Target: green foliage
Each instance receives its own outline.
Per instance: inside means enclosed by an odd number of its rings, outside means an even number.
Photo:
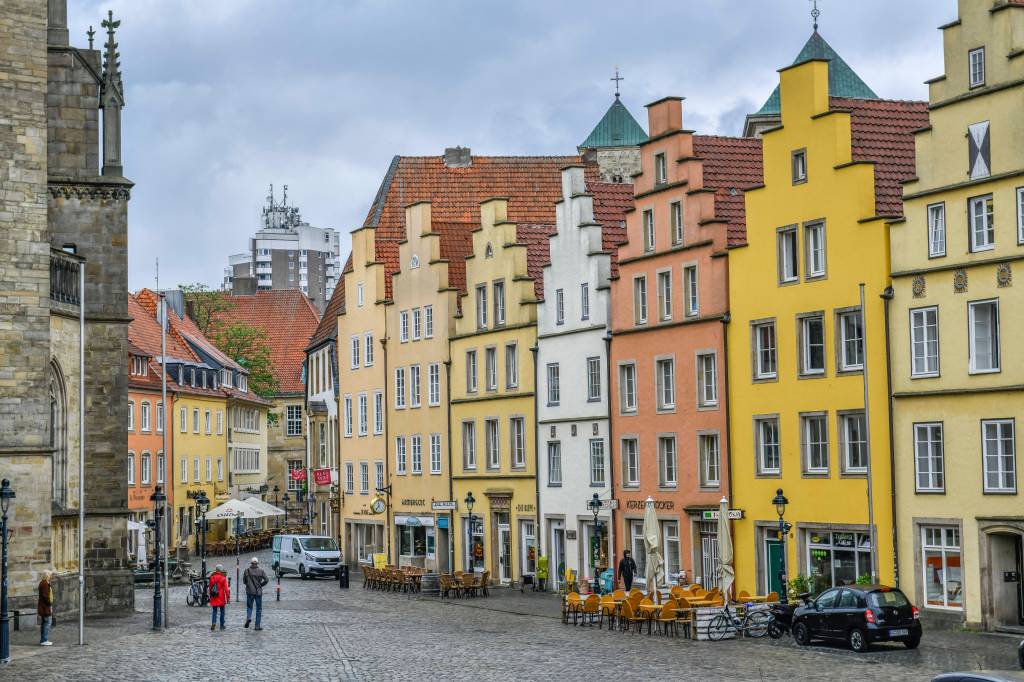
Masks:
[[[280,412],[268,411],[267,416],[267,420],[268,426],[272,427],[276,427],[278,425],[280,418]]]
[[[866,573],[861,575],[856,578],[856,585],[869,585],[873,583],[871,575],[868,573]]]
[[[790,579],[788,585],[789,593],[788,597],[790,601],[796,601],[799,595],[805,593],[814,593],[813,578],[798,574]]]
[[[272,398],[278,389],[279,383],[273,374],[267,336],[265,332],[243,323],[214,321],[207,333],[208,338],[223,352],[248,371],[249,389],[264,398]]]
[[[203,334],[207,334],[210,329],[214,324],[218,315],[233,308],[229,293],[222,291],[212,290],[203,283],[194,284],[180,285],[179,289],[183,292],[186,305],[186,312]]]

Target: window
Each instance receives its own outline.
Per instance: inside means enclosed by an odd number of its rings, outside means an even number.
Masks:
[[[128,401],[128,431],[134,431],[134,418],[135,408],[134,401]]]
[[[374,341],[372,333],[367,333],[364,337],[364,366],[369,367],[373,366],[374,360]]]
[[[910,310],[911,321],[912,377],[934,376],[939,373],[939,353],[938,326],[937,321],[938,311],[937,307],[930,307]]]
[[[440,434],[431,434],[429,443],[430,447],[430,470],[431,474],[441,474],[441,438]]]
[[[188,483],[188,462],[187,458],[182,458],[180,461],[181,483]]]
[[[643,521],[632,521],[629,523],[630,543],[632,551],[632,555],[637,567],[637,572],[634,582],[635,584],[638,577],[641,584],[646,583],[646,543],[643,528]]]
[[[485,370],[486,390],[492,391],[497,389],[496,348],[492,347],[485,348]]]
[[[207,434],[211,434],[211,411],[207,409],[204,412],[204,432]],[[248,413],[248,410],[244,411]]]
[[[406,438],[403,436],[396,436],[396,473],[403,476],[406,472],[407,461]]]
[[[847,473],[866,473],[868,465],[868,448],[866,422],[864,413],[840,415],[840,434],[842,439],[843,453],[843,470]]]
[[[157,458],[156,479],[156,483],[163,484],[164,482],[165,458],[163,453],[158,453]]]
[[[206,478],[207,482],[213,482],[213,472],[212,459],[211,457],[207,457],[205,462],[206,466]],[[148,461],[145,460],[149,458],[144,458],[144,464],[148,466]]]
[[[193,479],[196,483],[201,481],[201,460],[199,457],[195,457],[193,461]]]
[[[624,413],[632,413],[637,411],[636,386],[636,368],[635,364],[624,364],[619,367],[620,379],[620,384],[619,388],[620,398],[620,411]]]
[[[775,322],[773,321],[754,325],[752,331],[754,350],[753,364],[754,368],[754,380],[776,379],[777,375],[776,341]]]
[[[476,286],[476,297],[477,327],[482,329],[487,327],[487,288],[484,284]]]
[[[645,252],[650,252],[655,250],[655,227],[653,210],[645,210],[643,213],[642,227],[643,231],[643,247]]]
[[[556,319],[555,321],[556,325],[563,325],[565,320],[564,297],[564,293],[563,289],[557,289],[555,292],[555,311]]]
[[[477,356],[475,350],[466,351],[466,388],[467,392],[477,392]]]
[[[998,300],[975,302],[969,303],[970,349],[970,373],[996,372],[1000,370],[1000,350],[999,327]]]
[[[344,435],[350,438],[353,434],[353,414],[352,399],[351,395],[344,395],[344,412],[343,416],[344,424]]]
[[[286,409],[286,432],[287,436],[302,436],[302,409],[300,405],[288,405]]]
[[[433,321],[433,313],[431,304],[424,307],[424,338],[432,338],[434,334]]]
[[[798,243],[798,237],[796,228],[792,227],[777,231],[777,254],[779,283],[785,283],[796,282],[799,278]]]
[[[428,367],[428,404],[431,406],[436,406],[440,404],[440,365],[437,363],[431,363]]]
[[[863,320],[860,310],[840,313],[838,317],[840,336],[840,350],[839,367],[840,371],[849,371],[862,370],[864,363],[864,351]]]
[[[384,461],[375,461],[375,479],[376,489],[379,490],[384,488]],[[326,534],[326,532],[322,530],[321,534]],[[322,501],[320,505],[324,505]]]
[[[978,251],[994,249],[993,195],[987,195],[969,199],[969,211],[971,230],[971,251]]]
[[[696,265],[683,267],[684,290],[686,307],[685,311],[686,317],[693,317],[699,314],[698,282],[697,269]]]
[[[779,423],[777,417],[767,417],[755,419],[755,431],[758,475],[777,475],[781,473],[780,443],[779,436]]]
[[[805,226],[805,237],[806,259],[805,268],[807,279],[822,277],[826,274],[825,235],[825,227],[821,222]]]
[[[358,369],[360,365],[360,348],[361,340],[359,336],[352,336],[350,339],[350,369]]]
[[[365,303],[365,296],[364,283],[360,281],[357,285],[357,307],[363,307]]]
[[[476,469],[476,450],[475,421],[467,421],[462,424],[463,465],[465,469],[469,470]]]
[[[698,407],[714,407],[718,405],[717,388],[717,357],[715,353],[704,353],[697,356],[698,383],[699,387],[698,402]]]
[[[1014,424],[1012,419],[982,421],[983,459],[984,473],[985,477],[984,488],[985,492],[1016,492]]]
[[[1016,189],[1018,232],[1018,243],[1024,243],[1024,186]]]
[[[600,357],[591,357],[586,359],[587,367],[587,397],[588,401],[599,401],[601,398],[601,364]]]
[[[383,391],[378,391],[374,393],[374,434],[383,434],[384,409],[384,398]]]
[[[352,462],[345,463],[346,477],[346,494],[354,494],[354,466]]]
[[[827,422],[826,415],[801,416],[802,425],[804,469],[806,473],[819,474],[827,474],[829,465]]]
[[[560,442],[553,441],[547,443],[548,481],[548,486],[561,486],[562,482],[561,449]]]
[[[243,393],[247,393],[248,389],[248,377],[243,374],[239,374],[237,383],[237,387],[239,391]]]
[[[645,324],[647,321],[647,289],[646,285],[647,281],[645,276],[639,276],[634,278],[633,282],[634,288],[634,319],[636,324]]]
[[[658,442],[659,485],[662,487],[675,487],[677,484],[677,457],[676,438],[673,436],[660,436]]]
[[[409,367],[409,402],[412,408],[420,407],[421,403],[421,367],[418,365],[413,365]]]
[[[135,454],[129,451],[129,456],[127,462],[127,481],[128,485],[134,485],[136,481],[136,463]]]
[[[164,429],[165,418],[164,411],[164,407],[162,402],[157,402],[156,409],[156,432],[162,433]]]
[[[828,587],[839,585],[854,584],[858,576],[871,573],[871,543],[869,534],[850,531],[844,532],[835,532],[808,530],[805,535],[808,545],[806,549],[808,571],[812,577],[812,592],[824,592],[814,603],[826,608],[838,603],[839,589],[824,591]],[[889,595],[898,594],[889,591]]]
[[[560,404],[560,367],[558,363],[550,363],[546,365],[547,381],[547,404],[552,406]]]
[[[916,488],[917,492],[944,492],[944,448],[943,427],[942,423],[922,423],[914,425],[915,461]]]
[[[217,481],[224,481],[224,460],[221,458],[217,458]]]
[[[621,442],[622,467],[623,483],[623,487],[635,487],[639,486],[639,460],[638,443],[635,438],[624,438]]]
[[[663,521],[662,524],[663,537],[662,541],[664,550],[665,570],[666,577],[670,580],[677,580],[681,570],[680,559],[679,523],[675,522],[667,522]]]
[[[659,185],[667,183],[667,171],[666,156],[663,152],[655,155],[654,159],[655,161],[655,183]]]
[[[934,257],[945,256],[946,250],[945,207],[943,202],[927,206],[928,236],[929,257]]]
[[[288,463],[287,491],[292,492],[298,491],[302,489],[302,483],[294,478],[293,472],[298,471],[302,471],[304,468],[302,460],[295,459],[297,460],[288,460],[287,465]]]
[[[823,315],[817,314],[804,317],[800,319],[801,343],[801,364],[802,374],[808,375],[817,374],[824,374],[825,370],[824,324]]]
[[[663,321],[671,320],[672,316],[672,294],[671,271],[667,271],[657,273],[658,318]]]
[[[187,433],[187,408],[181,406],[179,413],[180,433]]]
[[[499,423],[496,418],[485,419],[485,433],[487,461],[488,468],[496,469],[500,467],[499,427]]]
[[[581,320],[589,320],[590,315],[589,298],[589,283],[581,283]],[[1021,203],[1023,208],[1024,207],[1024,192],[1021,195]],[[1024,235],[1024,227],[1023,226],[1020,231]],[[1024,208],[1022,209],[1022,214],[1024,214]]]
[[[681,245],[683,241],[683,224],[682,205],[681,201],[677,201],[670,204],[670,218],[672,241],[672,245]]]
[[[410,446],[411,474],[418,475],[422,474],[422,437],[419,435],[414,435],[410,437]]]
[[[518,367],[517,344],[511,343],[506,345],[505,352],[506,388],[514,388],[518,386]]]
[[[605,462],[604,441],[601,439],[590,439],[590,460],[591,482],[591,486],[601,486],[606,485],[606,475]]]
[[[954,527],[926,527],[921,527],[922,564],[925,605],[930,608],[955,609],[963,609],[962,592],[963,583],[959,529]]]
[[[366,436],[368,432],[368,423],[369,419],[368,410],[368,397],[366,393],[360,393],[358,396],[358,434],[361,436]]]
[[[360,462],[360,488],[361,494],[368,494],[369,490],[369,477],[368,462]]]
[[[525,421],[524,417],[512,417],[510,420],[510,430],[512,454],[512,467],[517,468],[521,468],[526,466],[526,444]]]
[[[501,325],[505,323],[505,291],[503,282],[494,282],[493,285],[494,324]]]
[[[807,181],[807,164],[806,149],[803,149],[792,152],[791,162],[792,178],[793,185]]]
[[[718,487],[720,483],[720,469],[719,438],[718,434],[701,434],[698,438],[698,443],[700,474],[700,487]]]
[[[657,360],[656,365],[657,402],[659,410],[670,410],[675,408],[675,402],[674,367],[674,360],[670,358]]]
[[[420,340],[422,331],[422,312],[420,308],[416,308],[412,310],[412,340],[416,341]]]
[[[399,316],[399,327],[400,343],[406,343],[409,339],[409,311],[400,311]]]
[[[406,397],[405,368],[395,368],[395,409],[404,409],[406,406]]]
[[[982,87],[985,83],[985,52],[984,47],[969,50],[969,88]]]
[[[200,429],[199,424],[199,408],[193,408],[192,420],[193,424],[193,433],[199,433]]]

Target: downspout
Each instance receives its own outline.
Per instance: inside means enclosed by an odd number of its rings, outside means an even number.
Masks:
[[[539,393],[537,360],[539,351],[539,340],[535,340],[534,344],[530,349],[533,360],[533,424],[535,428],[534,443],[534,451],[535,506],[535,540],[542,535],[541,517],[541,499],[540,490],[538,432],[540,427],[537,422],[538,410],[538,397]],[[525,558],[521,556],[521,562]]]
[[[724,387],[723,394],[725,402],[726,432],[727,446],[725,450],[725,468],[728,476],[727,491],[730,507],[733,503],[733,480],[731,464],[732,429],[731,410],[731,403],[729,389],[729,356],[728,333],[732,315],[727,311],[721,319],[723,338],[723,351],[722,374]]]
[[[614,487],[615,476],[614,472],[615,452],[613,433],[611,380],[612,376],[612,360],[611,351],[612,333],[608,327],[603,338],[606,349],[605,355],[606,359],[606,411],[607,419],[609,466],[609,486],[610,500],[615,500]],[[610,502],[609,541],[609,561],[614,572],[613,581],[617,584],[618,579],[617,570],[615,539],[618,535],[614,532],[617,528],[617,510]]]
[[[454,501],[452,458],[452,444],[451,401],[450,383],[451,371],[450,346],[449,347],[449,358],[443,362],[446,370],[445,391],[445,402],[446,408],[448,464],[449,494],[448,499]],[[449,518],[449,571],[453,570],[455,565],[455,519],[456,513],[452,513]]]
[[[890,455],[890,495],[894,560],[894,582],[896,586],[900,587],[898,532],[896,501],[896,477],[893,416],[894,408],[890,335],[890,304],[894,297],[894,287],[888,286],[880,296],[883,300],[884,314],[886,367],[887,373],[888,432]]]
[[[86,602],[85,593],[85,568],[84,564],[85,554],[84,544],[85,506],[85,404],[85,346],[86,336],[85,313],[85,262],[79,262],[79,320],[80,330],[79,353],[79,469],[79,521],[78,530],[79,552],[79,646],[84,645],[84,614]],[[5,572],[4,580],[6,584],[7,577]]]
[[[391,565],[392,535],[392,503],[390,489],[391,484],[390,467],[390,458],[387,453],[390,440],[390,422],[387,418],[387,414],[389,402],[388,389],[390,381],[390,375],[388,362],[386,320],[385,323],[385,332],[381,339],[381,343],[384,360],[384,379],[383,398],[385,454],[384,462],[385,466],[385,486],[389,491],[385,496],[386,505],[385,520],[385,545],[387,549],[387,556],[388,564]]]

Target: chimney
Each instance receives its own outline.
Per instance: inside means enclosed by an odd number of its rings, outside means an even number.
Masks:
[[[649,134],[652,138],[667,132],[682,129],[682,97],[669,96],[646,105],[648,112]]]
[[[472,165],[471,150],[467,147],[458,146],[446,148],[444,154],[444,163],[447,168],[464,168]]]
[[[67,0],[48,0],[48,19],[47,30],[48,44],[52,46],[63,46],[65,47],[69,45],[69,33],[67,25]]]

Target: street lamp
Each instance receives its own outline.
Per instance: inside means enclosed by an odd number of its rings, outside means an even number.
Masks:
[[[289,522],[289,510],[290,496],[288,492],[286,491],[282,499],[284,506],[285,512],[285,526],[287,526]]]
[[[601,508],[601,503],[598,493],[595,492],[590,500],[587,501],[587,506],[593,515],[594,519],[594,537],[596,541],[593,551],[594,575],[594,594],[600,594],[599,570],[601,538],[600,528],[598,519]]]
[[[204,581],[204,593],[205,591],[205,583],[207,575],[206,556],[206,534],[207,526],[206,515],[210,506],[210,501],[207,497],[205,491],[201,491],[195,501],[200,517],[201,559],[202,576]]]
[[[468,527],[469,531],[467,541],[469,548],[469,568],[471,572],[474,569],[475,559],[474,526],[475,520],[472,512],[475,502],[475,498],[470,490],[464,500],[465,505],[469,514],[469,522]]]
[[[0,664],[10,664],[10,651],[8,597],[8,512],[11,499],[15,499],[15,491],[11,488],[9,479],[3,479],[0,483],[0,511],[2,511],[2,518],[0,518],[0,536],[2,536],[2,573],[0,587]]]
[[[274,497],[274,506],[279,508],[278,499],[278,494],[280,489],[277,484],[273,487]],[[281,522],[279,516],[276,519],[276,524],[279,528]]]
[[[151,526],[154,531],[154,549],[155,553],[154,572],[153,623],[153,630],[160,630],[163,621],[161,616],[162,608],[161,573],[161,559],[162,555],[160,531],[162,526],[163,506],[166,499],[161,485],[157,484],[150,499],[154,506],[154,519]]]
[[[315,505],[317,500],[314,492],[310,492],[308,496],[308,508],[309,534],[313,533],[314,518],[316,514],[315,509]]]
[[[780,543],[780,559],[778,576],[780,585],[780,603],[788,603],[788,584],[786,578],[786,545],[785,540],[788,529],[792,526],[784,521],[784,515],[788,500],[783,494],[783,490],[778,488],[775,496],[772,501],[776,509],[779,519],[778,531]]]

